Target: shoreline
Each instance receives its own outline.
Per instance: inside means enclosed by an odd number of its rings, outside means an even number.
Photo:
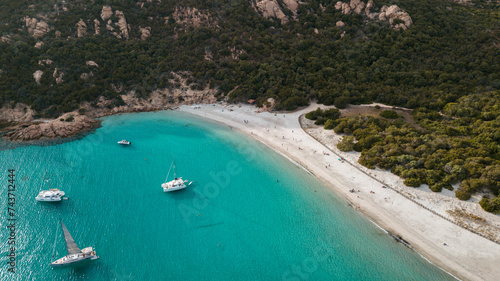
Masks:
[[[356,153],[340,153],[336,148],[334,138],[339,136],[318,127],[304,127],[300,119],[304,114],[317,108],[316,103],[293,112],[257,112],[258,108],[250,105],[222,104],[192,104],[180,105],[178,110],[231,127],[262,143],[318,179],[338,197],[400,243],[404,245],[397,237],[410,245],[412,249],[425,259],[457,279],[468,280],[496,280],[500,275],[500,268],[496,263],[500,258],[500,244],[476,234],[466,227],[460,225],[447,209],[455,203],[463,210],[465,203],[476,208],[481,216],[487,218],[488,222],[498,228],[500,224],[500,217],[484,212],[476,202],[463,202],[449,195],[429,192],[419,188],[409,188],[403,185],[401,179],[387,171],[370,170],[357,163]],[[74,138],[40,139],[36,141],[70,141]],[[126,113],[141,112],[139,109],[128,112],[118,112],[106,114],[104,116]],[[391,188],[381,188],[386,181]],[[348,190],[354,187],[359,190],[352,193]]]
[[[284,113],[254,112],[258,109],[249,105],[217,105],[200,105],[197,110],[190,106],[181,106],[179,110],[229,126],[259,141],[306,170],[326,185],[340,198],[367,217],[370,221],[393,237],[399,237],[410,245],[417,253],[455,278],[465,280],[493,280],[500,276],[500,270],[495,262],[500,259],[500,245],[490,240],[473,233],[468,230],[421,206],[406,197],[398,191],[387,188],[380,189],[379,177],[369,175],[353,166],[349,167],[342,161],[332,161],[331,152],[336,157],[332,150],[314,138],[300,126],[299,117],[305,113],[315,109],[317,105],[313,105],[295,112]],[[350,193],[348,189],[352,188],[354,183],[359,192]],[[318,152],[323,150],[323,156]]]

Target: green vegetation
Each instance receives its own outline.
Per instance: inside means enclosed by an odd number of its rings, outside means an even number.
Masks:
[[[176,1],[170,0],[145,2],[143,9],[134,1],[99,0],[93,1],[66,1],[68,11],[63,11],[60,1],[11,1],[1,1],[0,35],[10,37],[11,42],[0,42],[0,105],[12,100],[26,103],[42,115],[53,116],[76,109],[82,101],[94,101],[101,96],[120,101],[112,86],[122,86],[124,91],[134,90],[139,97],[144,97],[156,89],[179,87],[179,83],[173,80],[171,72],[180,73],[186,71],[191,79],[190,87],[200,89],[206,85],[220,90],[220,99],[228,95],[230,101],[245,101],[250,98],[261,104],[270,96],[277,101],[276,110],[289,110],[308,103],[310,99],[342,109],[348,104],[368,103],[373,101],[416,109],[420,107],[436,111],[470,92],[481,92],[500,88],[500,51],[497,40],[499,32],[498,3],[482,1],[476,6],[461,6],[455,3],[423,0],[403,0],[397,4],[411,15],[414,25],[406,31],[391,29],[386,22],[367,21],[363,16],[342,14],[334,8],[335,1],[308,0],[297,9],[297,20],[284,25],[275,20],[267,20],[255,12],[248,0],[227,1],[221,0],[200,1],[196,0]],[[76,38],[75,25],[80,18],[86,22],[89,35],[94,33],[93,19],[99,18],[102,5],[110,5],[115,10],[123,11],[130,26],[130,40],[116,39],[101,22],[101,34]],[[217,28],[202,23],[199,27],[186,26],[171,17],[177,7],[194,7],[211,17]],[[52,29],[41,40],[45,44],[39,49],[33,47],[37,41],[28,34],[23,16],[35,17],[40,14],[45,15]],[[139,27],[151,27],[151,37],[144,41],[140,40]],[[52,75],[55,69],[64,74],[62,83],[56,84]],[[32,78],[35,70],[45,71],[38,86]],[[99,64],[98,68],[85,65],[86,60],[92,60]],[[85,80],[80,79],[80,74],[92,72],[93,76]],[[334,25],[340,20],[348,24],[341,30]],[[38,60],[51,59],[51,65],[39,65]],[[378,7],[393,3],[382,0],[375,3]],[[205,59],[207,53],[211,53],[211,59]],[[62,34],[56,39],[56,31]]]
[[[382,117],[390,119],[395,119],[399,117],[399,116],[395,111],[389,110],[385,110],[381,112],[380,115]]]
[[[340,111],[337,109],[333,108],[325,110],[321,109],[322,108],[318,108],[314,111],[311,111],[305,115],[306,118],[312,120],[316,120],[315,124],[318,125],[323,125],[328,120],[335,120],[340,117]]]
[[[483,209],[489,212],[496,213],[494,214],[499,214],[500,212],[500,197],[495,197],[497,198],[490,199],[486,196],[482,198],[479,203]]]
[[[471,194],[468,193],[463,191],[459,189],[455,191],[455,193],[456,197],[460,199],[461,200],[469,200],[471,198]],[[484,210],[484,207],[483,208]]]
[[[453,190],[452,185],[460,182],[460,189],[454,191],[458,199],[468,200],[474,192],[489,192],[497,197],[491,199],[483,198],[481,205],[485,210],[492,212],[500,212],[500,91],[479,94],[472,94],[462,97],[455,103],[447,103],[441,113],[423,108],[419,108],[413,111],[413,116],[421,128],[418,129],[399,119],[391,120],[367,116],[345,117],[326,121],[338,134],[346,134],[338,145],[339,150],[344,151],[356,150],[361,152],[359,163],[369,168],[379,167],[390,170],[395,174],[405,179],[405,185],[415,187],[426,184],[435,192],[439,192],[444,188]],[[355,143],[351,135],[356,139]]]
[[[343,136],[342,140],[337,144],[338,149],[345,152],[352,151],[354,148],[354,138],[351,136]]]
[[[402,0],[397,4],[411,15],[414,25],[406,31],[393,29],[384,21],[374,22],[361,15],[345,15],[334,8],[336,1],[309,0],[299,6],[296,19],[282,25],[276,20],[269,20],[256,13],[249,0],[225,0],[145,1],[142,8],[134,1],[101,0],[89,1],[66,1],[67,10],[63,10],[61,1],[6,0],[0,2],[0,35],[8,40],[0,39],[0,105],[14,106],[16,102],[26,103],[42,117],[54,117],[79,108],[81,103],[87,101],[94,105],[99,97],[115,100],[111,106],[122,105],[121,93],[132,91],[139,97],[146,97],[155,89],[174,89],[182,84],[172,73],[181,74],[191,89],[215,88],[219,90],[217,98],[237,102],[253,99],[261,106],[269,97],[276,100],[275,110],[289,110],[308,104],[311,99],[341,109],[350,104],[378,102],[392,106],[411,108],[418,126],[411,126],[392,112],[382,113],[383,118],[361,116],[340,118],[335,111],[314,113],[317,123],[341,133],[354,136],[355,140],[346,138],[340,144],[343,150],[351,149],[363,152],[360,161],[364,166],[390,169],[412,187],[427,183],[432,190],[451,189],[451,184],[461,182],[457,196],[462,198],[479,191],[488,191],[497,197],[482,200],[483,209],[498,210],[498,193],[500,188],[499,131],[500,50],[498,43],[500,24],[498,1],[473,0],[476,5],[464,6],[451,2],[420,0]],[[100,35],[95,35],[93,19],[99,19],[103,4],[123,12],[130,27],[130,40],[116,39],[101,21]],[[178,22],[171,16],[176,9],[192,7],[209,16],[211,24],[202,22],[197,27]],[[50,31],[36,41],[28,32],[24,16],[42,18],[49,23]],[[88,37],[76,38],[76,24],[82,18],[87,24]],[[141,41],[139,27],[151,27],[151,37]],[[44,72],[38,85],[33,78],[33,73],[39,69]],[[53,76],[56,69],[63,74],[63,82],[58,84]],[[394,3],[385,0],[375,2],[378,7]],[[347,24],[341,29],[335,26],[338,20]],[[85,65],[88,60],[96,62],[100,67]],[[39,49],[34,47],[37,41],[44,43]],[[118,20],[114,14],[111,19],[115,24]],[[80,78],[83,73],[88,73],[87,79]],[[51,64],[40,62],[51,59]]]

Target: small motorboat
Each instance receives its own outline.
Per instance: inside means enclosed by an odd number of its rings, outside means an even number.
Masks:
[[[122,140],[118,142],[118,144],[123,145],[129,145],[132,143],[126,140]]]

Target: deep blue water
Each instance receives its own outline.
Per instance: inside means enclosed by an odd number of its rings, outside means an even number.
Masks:
[[[101,128],[79,140],[51,146],[28,146],[0,151],[1,166],[0,177],[1,196],[0,231],[1,280],[386,280],[454,280],[450,276],[397,242],[349,207],[311,175],[261,144],[229,128],[181,112],[162,112],[119,115],[105,118]],[[80,247],[93,246],[101,258],[82,267],[53,270],[49,264],[54,259],[66,254],[59,220],[63,221]],[[7,257],[9,253],[8,206],[8,169],[16,169],[15,215],[16,220],[16,273],[8,272]],[[160,187],[175,156],[178,175],[195,182],[188,189],[165,194]],[[34,198],[40,190],[50,188],[62,188],[70,199],[55,204],[35,202]],[[132,142],[132,146],[122,147],[116,143],[123,138]]]

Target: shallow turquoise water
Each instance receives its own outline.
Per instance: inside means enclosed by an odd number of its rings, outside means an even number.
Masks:
[[[30,146],[0,151],[1,167],[0,175],[1,203],[0,224],[7,225],[7,201],[8,169],[16,168],[16,246],[17,261],[15,274],[8,272],[9,266],[2,262],[0,279],[5,280],[454,280],[450,276],[400,244],[347,206],[311,175],[266,147],[226,127],[177,112],[158,112],[113,116],[105,119],[102,128],[80,140],[51,146]],[[62,219],[80,247],[93,246],[101,258],[82,267],[53,270],[49,264],[54,250],[56,259],[66,254],[59,219]],[[176,160],[178,175],[196,182],[187,189],[172,193],[164,193],[160,186],[165,179],[174,155]],[[62,188],[70,199],[56,204],[40,203],[33,200],[41,188]],[[0,241],[1,261],[7,261],[9,229],[2,227]],[[131,146],[121,147],[116,142],[124,138],[132,142]]]

